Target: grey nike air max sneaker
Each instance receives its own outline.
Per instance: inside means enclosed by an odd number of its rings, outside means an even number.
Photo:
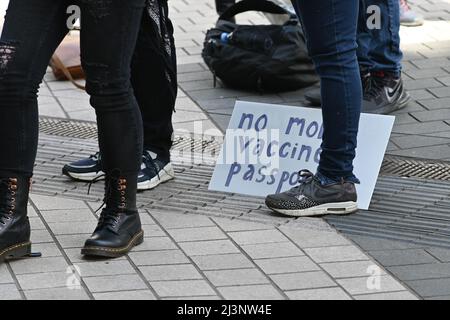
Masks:
[[[388,114],[406,107],[406,106],[410,100],[410,96],[404,87],[401,77],[397,78],[394,77],[388,73],[382,72],[373,72],[370,77],[370,80],[368,86],[364,92],[364,95],[362,107],[362,112],[376,114]]]
[[[354,183],[348,182],[344,182],[327,185],[322,185],[319,179],[309,171],[304,170],[300,172],[301,181],[299,185],[288,191],[278,194],[269,195],[266,199],[266,205],[273,211],[283,215],[295,217],[305,217],[329,215],[344,215],[356,212],[358,210],[357,203],[357,195]]]

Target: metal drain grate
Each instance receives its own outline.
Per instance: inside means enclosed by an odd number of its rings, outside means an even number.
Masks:
[[[382,175],[450,181],[450,163],[439,161],[434,161],[414,159],[402,157],[386,156],[383,163],[381,171]],[[214,164],[214,161],[220,151],[222,142],[222,138],[206,136],[197,137],[189,136],[176,136],[174,139],[173,150],[179,158],[183,158],[186,160],[192,160],[198,164],[200,160],[203,163]],[[41,117],[39,122],[40,126],[40,132],[49,135],[53,135],[70,138],[83,139],[97,139],[97,126],[94,122],[78,121],[47,117]]]
[[[354,235],[360,235],[411,242],[419,244],[450,248],[450,182],[446,181],[381,176],[378,181],[370,210],[347,216],[330,216],[325,219],[337,229],[351,238]],[[194,163],[175,157],[176,179],[160,186],[154,190],[139,194],[139,205],[143,208],[165,214],[173,212],[199,214],[211,216],[235,218],[277,225],[296,223],[297,220],[275,215],[264,206],[264,199],[239,195],[208,191],[208,186],[213,170],[213,166],[205,163]],[[84,183],[75,183],[60,174],[63,165],[88,155],[97,150],[97,144],[95,140],[58,137],[43,134],[40,139],[35,171],[33,193],[80,199],[91,201],[101,201],[103,194],[103,183],[94,184],[88,196],[87,192],[88,185]],[[315,219],[300,219],[302,224],[309,223],[313,229]],[[193,144],[195,148],[209,148],[208,144]],[[188,140],[180,140],[179,145],[191,146]]]
[[[411,177],[427,179],[443,180],[450,181],[450,163],[441,161],[422,160],[400,157],[386,156],[383,163],[381,174],[386,175],[391,175],[403,177]]]
[[[58,118],[44,117],[39,117],[39,128],[40,132],[45,134],[65,137],[85,139],[97,139],[97,128],[96,123],[91,122],[70,120]]]
[[[263,200],[259,198],[209,191],[208,187],[214,167],[203,163],[193,163],[177,157],[173,157],[176,175],[176,179],[160,186],[156,189],[139,194],[139,206],[144,209],[167,214],[174,212],[199,214],[220,217],[237,218],[246,220],[278,225],[289,223],[292,219],[277,216],[265,208]],[[61,168],[65,164],[94,153],[97,149],[97,142],[94,140],[56,137],[47,135],[41,135],[35,169],[33,189],[33,193],[54,196],[60,196],[96,202],[101,202],[103,197],[103,182],[93,184],[88,195],[88,183],[74,182],[61,174]]]
[[[213,164],[220,151],[223,140],[221,137],[214,137],[208,136],[196,137],[192,135],[181,135],[175,137],[173,143],[173,151],[177,153],[177,156],[186,160],[192,160],[193,156],[197,162],[201,161]],[[46,117],[40,117],[39,122],[39,127],[40,133],[46,134],[52,136],[81,139],[92,139],[96,140],[98,138],[97,131],[97,125],[93,122],[68,120],[66,119]]]

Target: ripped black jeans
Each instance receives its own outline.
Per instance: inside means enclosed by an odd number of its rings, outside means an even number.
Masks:
[[[69,16],[66,12],[70,5],[78,5],[81,9],[81,42],[82,62],[86,75],[86,86],[90,101],[96,112],[99,132],[99,146],[104,159],[103,164],[105,172],[109,173],[118,169],[125,176],[135,176],[140,168],[143,140],[141,114],[130,81],[130,68],[146,0],[12,0],[9,5],[0,42],[0,177],[31,176],[37,151],[38,137],[38,119],[37,92],[52,54],[68,32],[67,20]]]

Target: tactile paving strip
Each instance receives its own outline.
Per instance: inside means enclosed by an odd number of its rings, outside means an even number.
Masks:
[[[347,216],[330,216],[325,219],[343,233],[349,235],[362,235],[380,238],[413,242],[419,244],[450,248],[450,182],[430,179],[405,178],[381,175],[377,184],[370,210]],[[214,153],[218,151],[218,142],[193,141],[186,137],[179,137],[176,141],[174,161],[176,172],[176,179],[165,184],[152,191],[147,191],[139,194],[139,206],[152,211],[165,212],[193,213],[212,216],[236,218],[278,225],[296,222],[296,220],[276,215],[267,209],[262,198],[208,191],[208,186],[213,170]],[[98,143],[93,139],[83,139],[41,134],[35,172],[33,192],[48,195],[56,195],[101,203],[103,194],[103,183],[99,182],[92,186],[90,194],[87,194],[88,183],[74,182],[61,175],[61,169],[63,165],[96,152]]]
[[[377,185],[370,211],[361,211],[354,215],[342,217],[326,217],[327,221],[344,233],[350,235],[363,235],[409,241],[423,244],[450,247],[450,183],[435,181],[381,176]],[[236,218],[279,225],[293,222],[293,220],[273,214],[265,208],[263,199],[239,195],[208,191],[208,185],[213,169],[213,165],[184,163],[179,159],[174,159],[176,170],[176,179],[165,184],[155,190],[139,193],[139,206],[149,210],[163,212],[193,213],[214,216]],[[55,195],[97,202],[102,201],[103,183],[99,182],[92,186],[90,194],[87,194],[88,183],[73,182],[61,175],[61,168],[65,164],[95,152],[97,148],[96,140],[78,139],[41,135],[34,180],[33,192],[48,195]]]
[[[402,157],[386,156],[381,169],[381,174],[386,175],[392,175],[402,177],[411,177],[428,179],[445,180],[450,181],[450,163],[439,161],[432,161],[420,160]],[[71,138],[88,139],[97,139],[97,128],[95,122],[79,121],[48,117],[40,117],[39,123],[41,133]],[[177,136],[174,141],[174,150],[182,157],[179,151],[187,151],[189,156],[193,153],[200,155],[209,155],[211,160],[215,159],[215,157],[220,152],[221,142],[217,137],[207,137]]]

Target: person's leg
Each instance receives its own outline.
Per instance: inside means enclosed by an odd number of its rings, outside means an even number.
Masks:
[[[372,37],[368,28],[367,21],[368,21],[366,0],[359,0],[358,26],[357,29],[357,56],[360,69],[361,80],[363,88],[363,92],[366,87],[367,87],[369,74],[373,66],[370,56],[370,52]],[[316,88],[305,93],[305,99],[309,102],[314,106],[321,106],[321,95],[320,88]]]
[[[30,236],[30,228],[27,215],[28,192],[37,150],[38,134],[38,119],[37,92],[52,54],[67,32],[66,21],[66,15],[67,1],[55,0],[42,0],[38,1],[20,0],[10,1],[0,41],[0,148],[1,152],[0,163],[0,261],[9,257],[19,257],[29,254],[31,249]]]
[[[368,20],[367,13],[367,0],[359,0],[360,5],[359,8],[358,22],[357,37],[357,42],[358,46],[357,51],[358,62],[360,66],[362,73],[371,70],[373,67],[373,63],[370,58],[370,49],[371,45],[373,39],[367,24]]]
[[[157,0],[147,2],[146,12],[143,17],[131,68],[131,82],[143,117],[144,143],[143,163],[138,179],[138,190],[151,190],[160,184],[173,179],[175,175],[173,167],[170,161],[170,150],[172,146],[173,132],[172,118],[178,89],[177,82],[177,70],[175,46],[172,23],[169,18],[167,0]]]
[[[167,14],[167,0],[161,0],[151,2],[155,5],[146,9],[153,11],[152,15],[144,13],[131,67],[131,82],[143,117],[144,139],[144,149],[156,154],[163,160],[169,162],[173,131],[172,119],[177,93],[176,57],[173,34],[173,28]]]
[[[297,216],[320,215],[329,213],[344,214],[356,211],[356,192],[354,184],[359,182],[353,173],[353,163],[357,141],[357,136],[362,98],[362,90],[359,70],[356,53],[356,36],[359,4],[358,0],[343,1],[339,0],[323,0],[319,1],[295,0],[294,6],[301,19],[306,34],[309,51],[321,80],[324,129],[321,158],[316,176],[302,170],[301,175],[302,180],[300,186],[279,195],[271,195],[266,198],[266,204],[275,211],[284,214]]]
[[[366,6],[360,11],[364,11],[371,6],[376,6],[380,8],[380,28],[374,28],[366,31],[371,40],[368,54],[372,63],[371,70],[375,72],[379,71],[388,72],[398,77],[401,72],[401,61],[403,57],[400,47],[400,37],[399,33],[400,29],[399,14],[399,4],[398,0],[364,0]]]
[[[98,226],[82,250],[82,254],[113,257],[125,254],[134,246],[143,241],[143,233],[136,205],[137,178],[141,163],[143,143],[142,123],[141,114],[132,89],[130,68],[146,0],[110,0],[99,6],[97,1],[81,0],[81,41],[82,63],[86,76],[86,90],[91,97],[90,102],[96,111],[99,134],[99,144],[102,157],[102,166],[106,176],[105,207],[101,214]]]
[[[144,190],[153,189],[161,183],[174,178],[174,171],[170,161],[170,150],[172,146],[172,137],[173,133],[172,118],[177,92],[176,56],[172,24],[168,17],[168,11],[167,0],[156,0],[147,2],[147,6],[142,18],[141,25],[137,42],[131,65],[131,83],[143,117],[144,142],[143,163],[138,179],[138,190]],[[101,166],[101,157],[99,153],[88,157],[63,166],[63,174],[75,180],[90,181],[98,179],[104,175]]]
[[[401,62],[403,55],[400,46],[400,31],[399,0],[365,0],[366,8],[362,8],[363,11],[372,6],[380,8],[380,18],[379,16],[380,27],[366,30],[371,40],[368,53],[368,58],[371,62],[369,87],[364,91],[363,112],[386,114],[402,108],[409,102],[409,96],[405,90],[401,78]]]

